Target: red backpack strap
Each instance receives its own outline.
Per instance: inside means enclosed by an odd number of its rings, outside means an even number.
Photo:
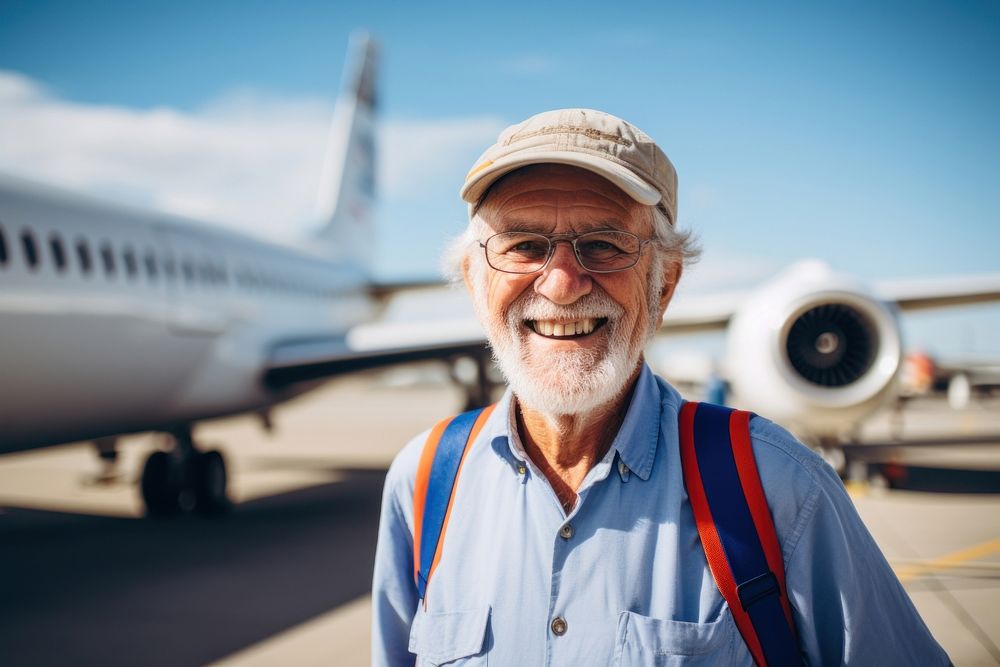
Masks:
[[[413,547],[414,575],[420,600],[425,599],[427,586],[440,558],[446,528],[451,513],[456,483],[470,445],[474,441],[495,407],[495,405],[467,412],[440,422],[432,429],[425,443],[418,466],[414,488],[414,534]]]
[[[750,413],[705,403],[688,402],[682,407],[679,422],[681,460],[685,484],[709,567],[756,664],[760,666],[802,665],[791,611],[786,592],[782,555],[752,450],[749,431]]]

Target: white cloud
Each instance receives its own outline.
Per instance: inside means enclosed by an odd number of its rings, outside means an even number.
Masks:
[[[271,235],[288,236],[299,230],[313,213],[333,103],[315,98],[284,98],[245,89],[230,91],[193,112],[164,108],[144,110],[114,106],[86,105],[60,99],[32,80],[17,73],[0,71],[0,171],[108,198]],[[451,185],[460,180],[477,152],[493,140],[504,123],[494,118],[385,121],[380,136],[379,188],[384,198],[413,196],[428,190],[428,185],[443,179]]]
[[[378,179],[389,196],[414,196],[424,191],[432,180],[435,185],[443,184],[449,197],[454,197],[455,183],[461,183],[476,158],[485,148],[493,143],[499,133],[507,124],[494,117],[427,120],[399,120],[386,123],[380,137],[382,145],[385,149]]]

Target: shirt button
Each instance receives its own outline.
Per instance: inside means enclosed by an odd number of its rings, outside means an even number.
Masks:
[[[574,530],[571,524],[567,523],[562,526],[559,532],[560,537],[566,540],[573,538]]]
[[[517,468],[518,474],[522,475],[526,474],[527,470],[526,466],[523,464],[518,464]]]
[[[554,634],[558,636],[561,636],[565,634],[567,630],[567,624],[565,620],[561,617],[557,617],[551,621],[551,629]]]
[[[627,465],[623,462],[619,461],[619,466],[620,474],[623,475],[629,473],[629,469]]]

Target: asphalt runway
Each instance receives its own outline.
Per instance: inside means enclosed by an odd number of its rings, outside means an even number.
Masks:
[[[434,381],[412,384],[422,373],[360,377],[334,382],[274,413],[275,433],[267,436],[254,418],[245,417],[198,427],[197,439],[223,445],[231,471],[235,510],[220,518],[190,516],[161,520],[144,519],[132,482],[156,439],[140,435],[123,441],[120,481],[108,485],[90,481],[99,467],[88,445],[77,444],[0,457],[0,665],[213,665],[217,667],[268,665],[361,665],[369,662],[369,590],[382,481],[386,464],[406,439],[459,407],[460,398],[453,388]],[[870,424],[862,434],[878,446],[855,454],[869,473],[849,487],[859,511],[931,629],[957,665],[1000,665],[1000,493],[932,488],[950,472],[974,470],[995,481],[1000,471],[1000,445],[985,436],[1000,433],[1000,409],[985,403],[958,415],[934,401],[909,405],[903,428],[907,437],[922,433],[946,442],[905,449],[893,438],[900,428],[887,416]],[[907,490],[906,478],[890,480],[878,474],[884,462],[926,470],[923,490]],[[948,436],[982,441],[948,447]]]
[[[243,503],[232,515],[220,518],[185,517],[178,520],[153,520],[79,515],[24,509],[7,509],[2,518],[2,604],[0,608],[0,665],[204,665],[347,603],[369,591],[383,473],[376,471],[353,471],[340,481]]]

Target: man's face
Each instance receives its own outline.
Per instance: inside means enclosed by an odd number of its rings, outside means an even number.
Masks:
[[[468,258],[463,268],[479,315],[487,330],[497,361],[522,404],[551,414],[577,414],[590,411],[617,398],[636,372],[643,347],[662,316],[676,279],[675,270],[665,275],[651,248],[645,246],[636,267],[608,274],[589,273],[579,265],[569,243],[557,243],[551,260],[542,271],[530,274],[503,273],[487,266],[484,257]],[[610,229],[628,231],[645,240],[654,236],[649,212],[608,181],[588,171],[563,165],[537,165],[520,170],[502,180],[493,188],[479,211],[488,228],[481,241],[500,231],[530,231],[544,234],[577,233]]]

